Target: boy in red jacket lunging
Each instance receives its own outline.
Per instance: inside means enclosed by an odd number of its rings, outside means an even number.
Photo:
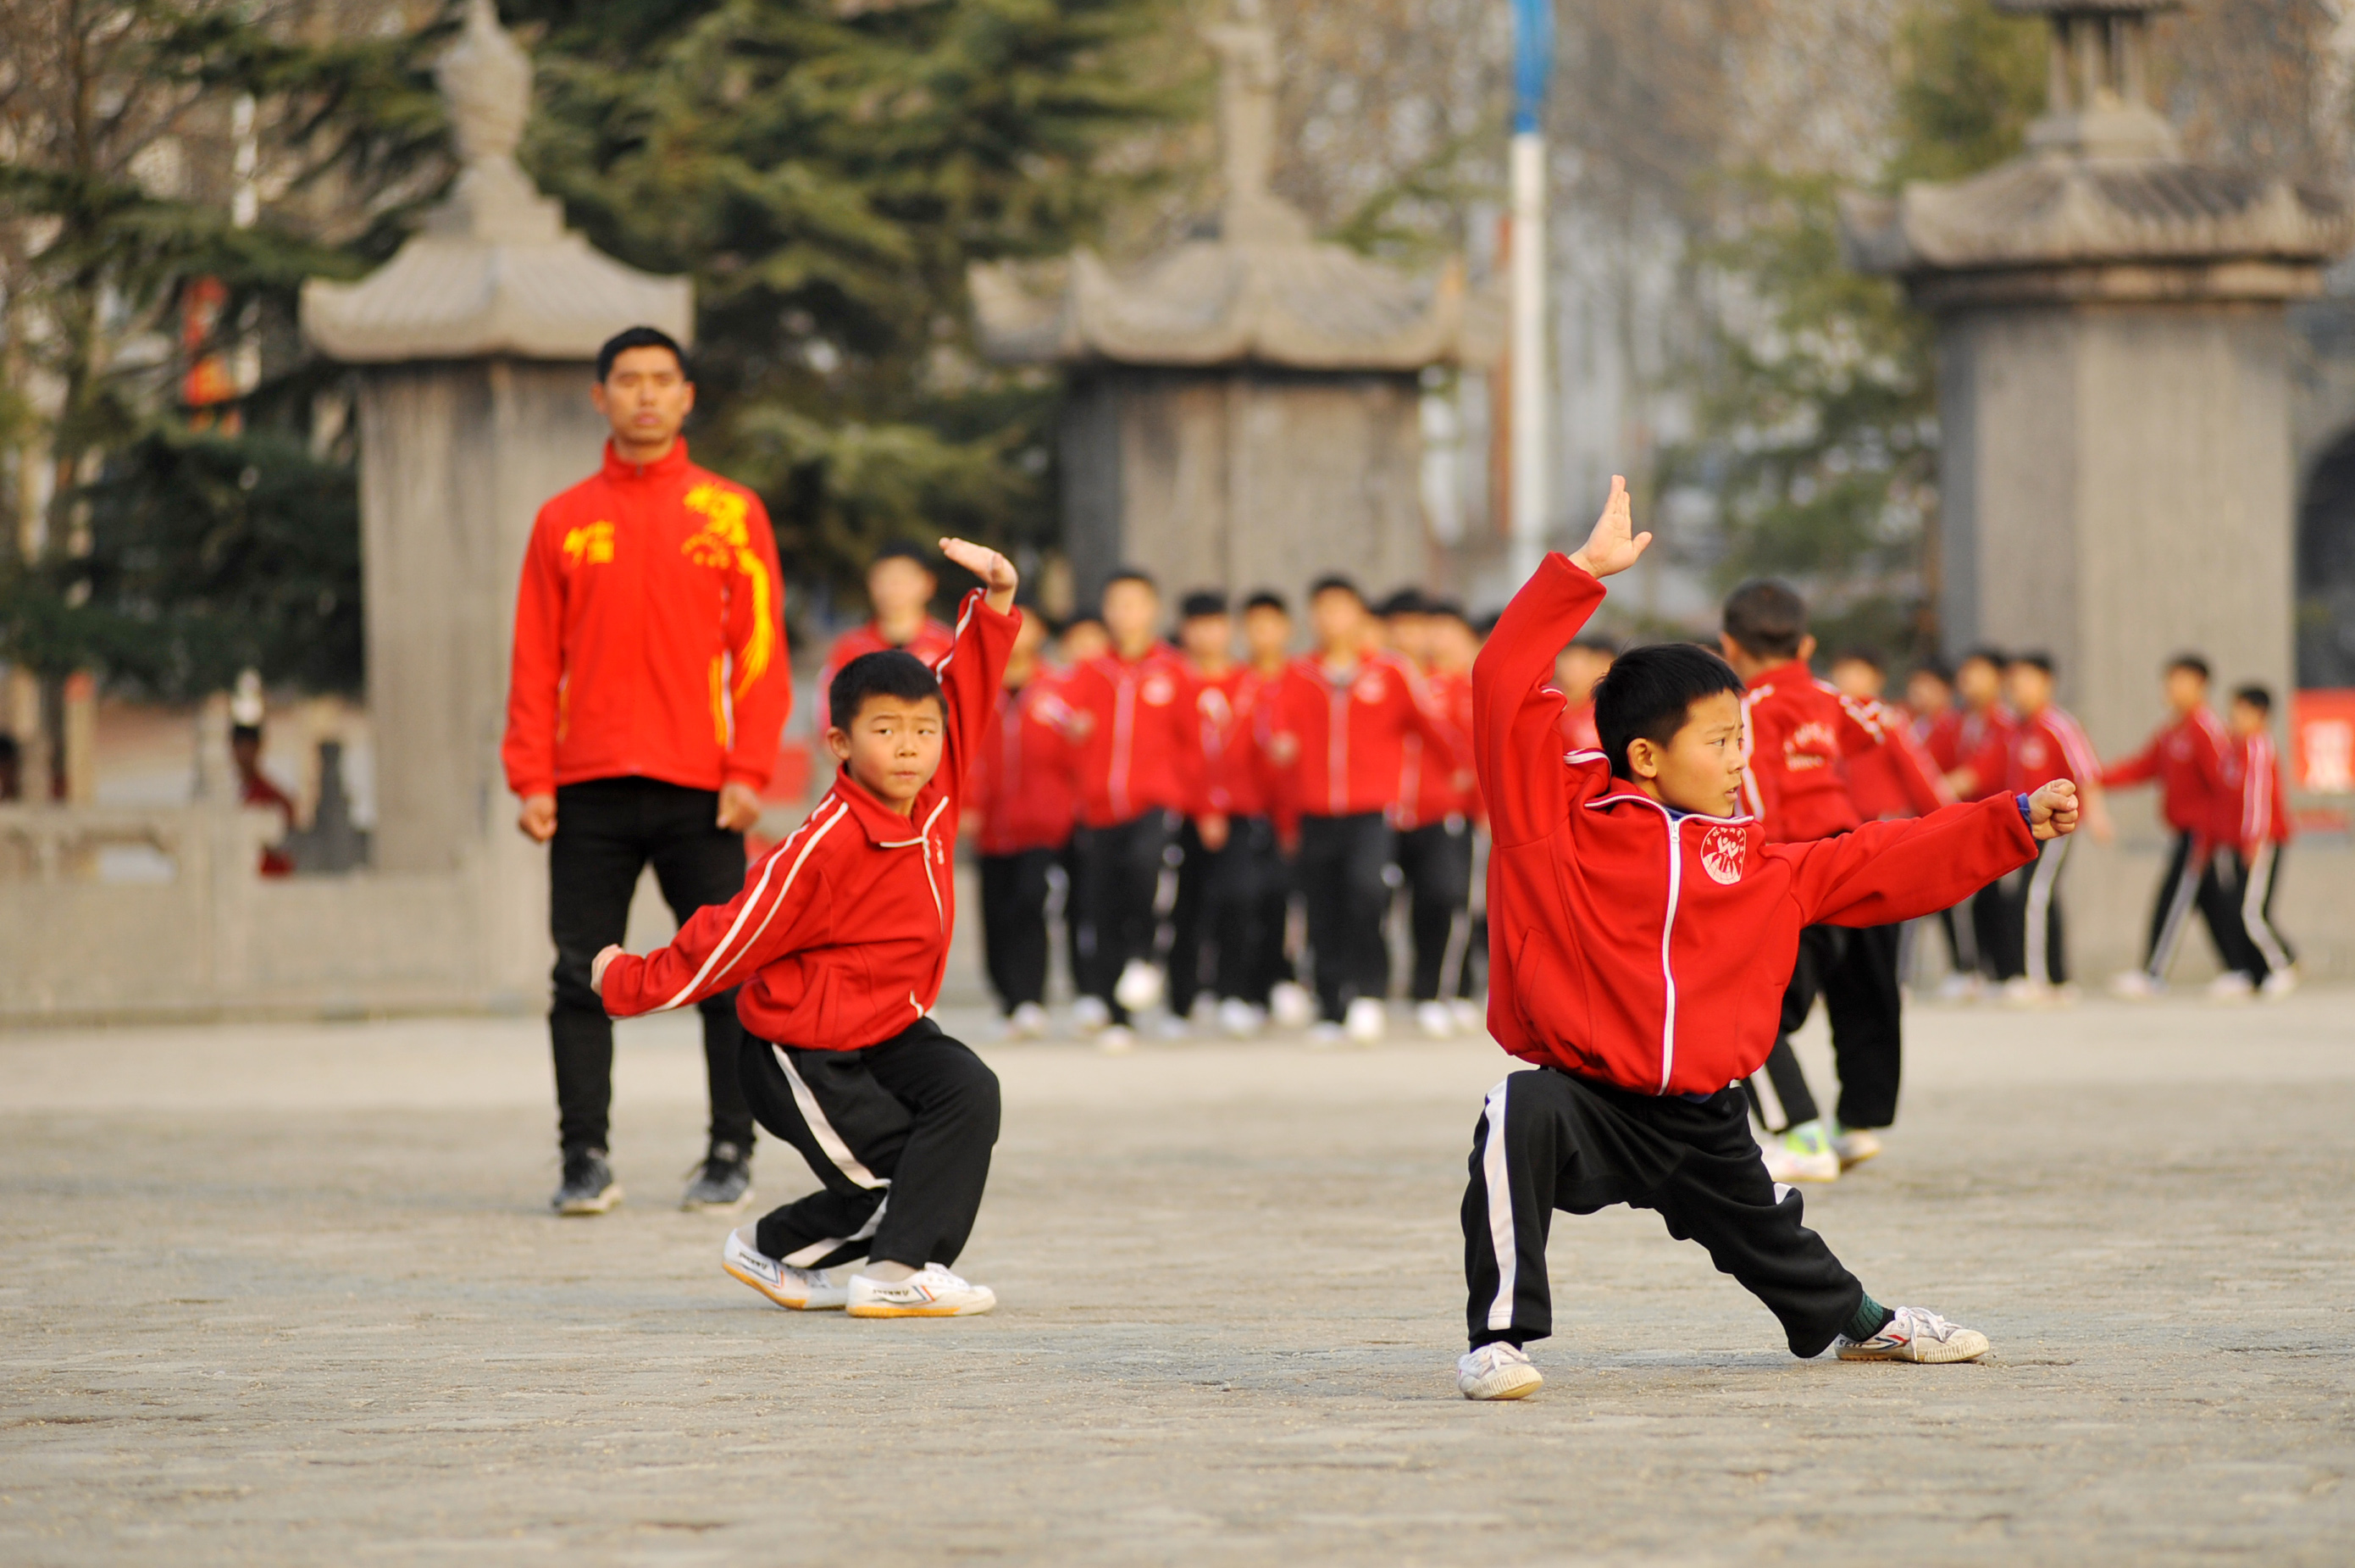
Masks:
[[[1575,557],[1550,556],[1508,607],[1475,667],[1475,761],[1491,817],[1489,1030],[1529,1066],[1493,1088],[1475,1133],[1463,1217],[1471,1349],[1458,1362],[1458,1389],[1469,1399],[1521,1398],[1542,1382],[1521,1346],[1551,1331],[1545,1245],[1554,1209],[1586,1214],[1616,1202],[1658,1211],[1674,1237],[1694,1240],[1779,1317],[1794,1354],[1810,1358],[1836,1341],[1842,1360],[1970,1360],[1987,1349],[1986,1338],[1918,1307],[1882,1308],[1804,1222],[1801,1197],[1768,1179],[1738,1083],[1767,1056],[1802,929],[1823,921],[1870,926],[1928,913],[2033,858],[2037,841],[2071,832],[2077,809],[2070,783],[1811,840],[1772,845],[1743,807],[1742,682],[1717,655],[1686,644],[1642,648],[1623,656],[1597,690],[1600,753],[1563,753],[1558,735],[1562,697],[1548,684],[1552,658],[1603,601],[1599,580],[1633,565],[1652,536],[1633,534],[1624,482],[1614,477],[1610,504]]]
[[[986,736],[1020,617],[1011,612],[1018,574],[1003,555],[959,539],[943,539],[943,552],[986,585],[965,598],[951,649],[932,668],[905,650],[875,651],[849,661],[834,679],[826,742],[842,769],[809,818],[757,865],[732,902],[697,912],[666,947],[641,959],[610,945],[594,959],[591,980],[614,1018],[666,1010],[741,984],[738,1008],[749,1036],[740,1061],[744,1087],[759,1123],[802,1152],[823,1188],[731,1233],[722,1252],[725,1271],[783,1307],[845,1307],[855,1317],[944,1317],[987,1312],[996,1296],[951,1272],[978,1210],[999,1122],[998,1083],[980,1059],[932,1021],[954,923],[954,847],[967,769]],[[828,1281],[824,1270],[864,1256],[868,1264],[844,1286]]]

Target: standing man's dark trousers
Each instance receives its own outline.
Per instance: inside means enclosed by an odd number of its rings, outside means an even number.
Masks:
[[[2218,956],[2226,968],[2243,968],[2245,953],[2235,889],[2227,889],[2219,871],[2229,874],[2231,867],[2221,868],[2204,836],[2183,830],[2177,835],[2167,869],[2155,893],[2142,970],[2153,982],[2164,982],[2195,907],[2206,925]]]
[[[1804,1221],[1798,1191],[1775,1189],[1750,1132],[1742,1095],[1731,1088],[1701,1100],[1643,1095],[1544,1068],[1513,1072],[1490,1092],[1475,1133],[1463,1210],[1469,1342],[1475,1347],[1501,1340],[1519,1345],[1551,1333],[1546,1248],[1554,1211],[1588,1214],[1616,1202],[1659,1212],[1671,1236],[1701,1243],[1717,1267],[1756,1296],[1779,1318],[1795,1356],[1819,1354],[1858,1312],[1864,1288]]]
[[[864,1257],[921,1269],[929,1264],[953,1264],[969,1236],[986,1186],[1001,1115],[998,1081],[978,1056],[926,1018],[888,1041],[854,1051],[810,1051],[747,1038],[741,1053],[741,1085],[762,1126],[800,1151],[823,1185],[821,1189],[768,1213],[757,1224],[755,1245],[764,1255],[804,1268],[826,1268]]]
[[[1409,926],[1413,948],[1411,998],[1420,1003],[1461,994],[1470,937],[1469,897],[1473,859],[1473,837],[1470,826],[1460,815],[1398,834],[1395,852],[1409,900]]]
[[[1081,854],[1082,884],[1078,895],[1083,915],[1075,956],[1077,990],[1105,1002],[1114,1022],[1127,1024],[1129,1016],[1114,994],[1120,975],[1129,961],[1155,958],[1160,882],[1177,842],[1178,814],[1156,809],[1124,822],[1091,830]]]
[[[1812,925],[1802,932],[1798,955],[1784,999],[1777,1040],[1764,1070],[1746,1084],[1762,1121],[1776,1131],[1817,1119],[1821,1114],[1788,1041],[1803,1025],[1819,995],[1825,1001],[1841,1088],[1837,1115],[1844,1127],[1881,1128],[1894,1122],[1902,1064],[1902,997],[1897,966],[1903,927],[1893,924],[1862,928]],[[1766,1101],[1767,1090],[1779,1104],[1780,1120]]]
[[[1382,813],[1302,816],[1296,873],[1305,903],[1308,938],[1322,1016],[1328,1022],[1341,1022],[1350,1001],[1362,997],[1383,1001],[1388,992],[1389,958],[1382,929],[1391,893],[1382,871],[1391,859],[1393,832]]]
[[[1050,941],[1047,911],[1058,850],[1041,848],[1018,851],[1007,856],[980,856],[979,864],[986,968],[1007,1015],[1024,1003],[1043,1004],[1049,969]]]
[[[625,939],[631,899],[643,869],[651,862],[665,900],[682,924],[700,907],[729,902],[741,891],[746,869],[743,837],[717,827],[718,794],[641,777],[622,777],[563,785],[557,790],[557,830],[550,846],[550,925],[557,954],[550,1021],[561,1143],[566,1155],[608,1147],[613,1027],[588,977],[596,953]],[[742,1035],[732,988],[700,1002],[710,1108],[709,1140],[751,1149],[752,1118],[742,1093],[737,1062]]]

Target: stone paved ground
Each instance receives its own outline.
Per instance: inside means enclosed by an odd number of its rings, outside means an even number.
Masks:
[[[897,1541],[894,1557],[1133,1563],[2345,1561],[2355,1552],[2355,1029],[2346,992],[2311,992],[2275,1008],[1917,1013],[1906,1121],[1888,1157],[1808,1201],[1812,1219],[1883,1299],[1924,1301],[1991,1333],[1998,1354],[1981,1367],[1916,1369],[1793,1361],[1766,1314],[1643,1214],[1561,1221],[1553,1255],[1561,1329],[1538,1350],[1550,1384],[1522,1405],[1469,1406],[1451,1390],[1461,1310],[1455,1213],[1472,1117],[1501,1060],[1484,1044],[1315,1054],[1295,1044],[1167,1046],[1115,1061],[1065,1045],[995,1049],[1008,1110],[993,1189],[965,1264],[1005,1304],[983,1320],[879,1324],[771,1310],[716,1268],[723,1221],[665,1207],[698,1144],[698,1057],[679,1021],[634,1025],[624,1035],[616,1159],[634,1200],[607,1221],[551,1220],[546,1073],[536,1025],[474,1021],[0,1036],[0,1563],[805,1563]],[[773,1199],[806,1184],[771,1145],[759,1176]]]

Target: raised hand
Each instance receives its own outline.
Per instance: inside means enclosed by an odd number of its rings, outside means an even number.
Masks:
[[[1648,530],[1639,534],[1633,532],[1631,502],[1622,475],[1614,475],[1609,498],[1586,543],[1570,558],[1572,562],[1598,578],[1609,577],[1635,564],[1654,538]]]
[[[1012,605],[1019,576],[1012,562],[999,551],[959,539],[944,537],[939,541],[943,555],[979,579],[985,587],[986,601],[993,610],[1004,614]]]
[[[2076,784],[2067,778],[2049,782],[2033,794],[2029,799],[2030,823],[2032,836],[2039,840],[2048,840],[2073,833],[2079,825],[2080,806]]]

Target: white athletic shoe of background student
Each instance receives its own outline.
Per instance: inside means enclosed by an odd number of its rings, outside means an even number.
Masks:
[[[1416,1023],[1424,1035],[1433,1039],[1451,1039],[1457,1030],[1455,1012],[1444,1003],[1434,999],[1418,1003],[1415,1011]]]
[[[886,1282],[864,1274],[854,1275],[847,1283],[847,1316],[863,1318],[930,1317],[978,1315],[990,1311],[997,1301],[991,1288],[973,1284],[936,1262],[899,1282]]]
[[[2211,980],[2205,990],[2210,1000],[2226,1002],[2246,1001],[2255,997],[2257,987],[2252,976],[2243,971],[2234,969],[2222,972]]]
[[[1458,1033],[1476,1037],[1485,1031],[1486,1025],[1485,1010],[1482,1004],[1470,998],[1458,998],[1448,1004],[1455,1017]]]
[[[1166,984],[1161,970],[1142,959],[1131,959],[1124,967],[1114,986],[1114,997],[1120,1006],[1131,1013],[1143,1013],[1159,1006],[1166,993]]]
[[[1254,1005],[1239,997],[1227,997],[1219,1004],[1217,1014],[1220,1028],[1229,1036],[1235,1039],[1248,1039],[1259,1033],[1265,1020],[1261,1009]]]
[[[1350,1002],[1346,1010],[1342,1026],[1345,1036],[1352,1043],[1363,1045],[1377,1043],[1384,1038],[1387,1029],[1387,1010],[1382,1001],[1370,997],[1358,997]]]
[[[1295,981],[1285,980],[1276,983],[1270,992],[1270,1013],[1277,1027],[1290,1029],[1307,1029],[1316,1019],[1316,1000],[1307,989]]]
[[[2165,983],[2140,969],[2118,973],[2110,979],[2109,987],[2112,994],[2123,999],[2135,1000],[2153,999],[2165,992]]]
[[[1075,1030],[1082,1036],[1092,1035],[1105,1029],[1111,1022],[1110,1007],[1103,998],[1089,995],[1082,995],[1074,998],[1071,1008],[1071,1019]]]
[[[1047,1032],[1049,1021],[1045,1009],[1038,1003],[1026,1001],[1017,1006],[1004,1022],[1002,1038],[1007,1040],[1042,1040]]]
[[[2272,971],[2258,987],[2265,997],[2275,999],[2285,997],[2295,992],[2298,985],[2298,976],[2294,967]]]

